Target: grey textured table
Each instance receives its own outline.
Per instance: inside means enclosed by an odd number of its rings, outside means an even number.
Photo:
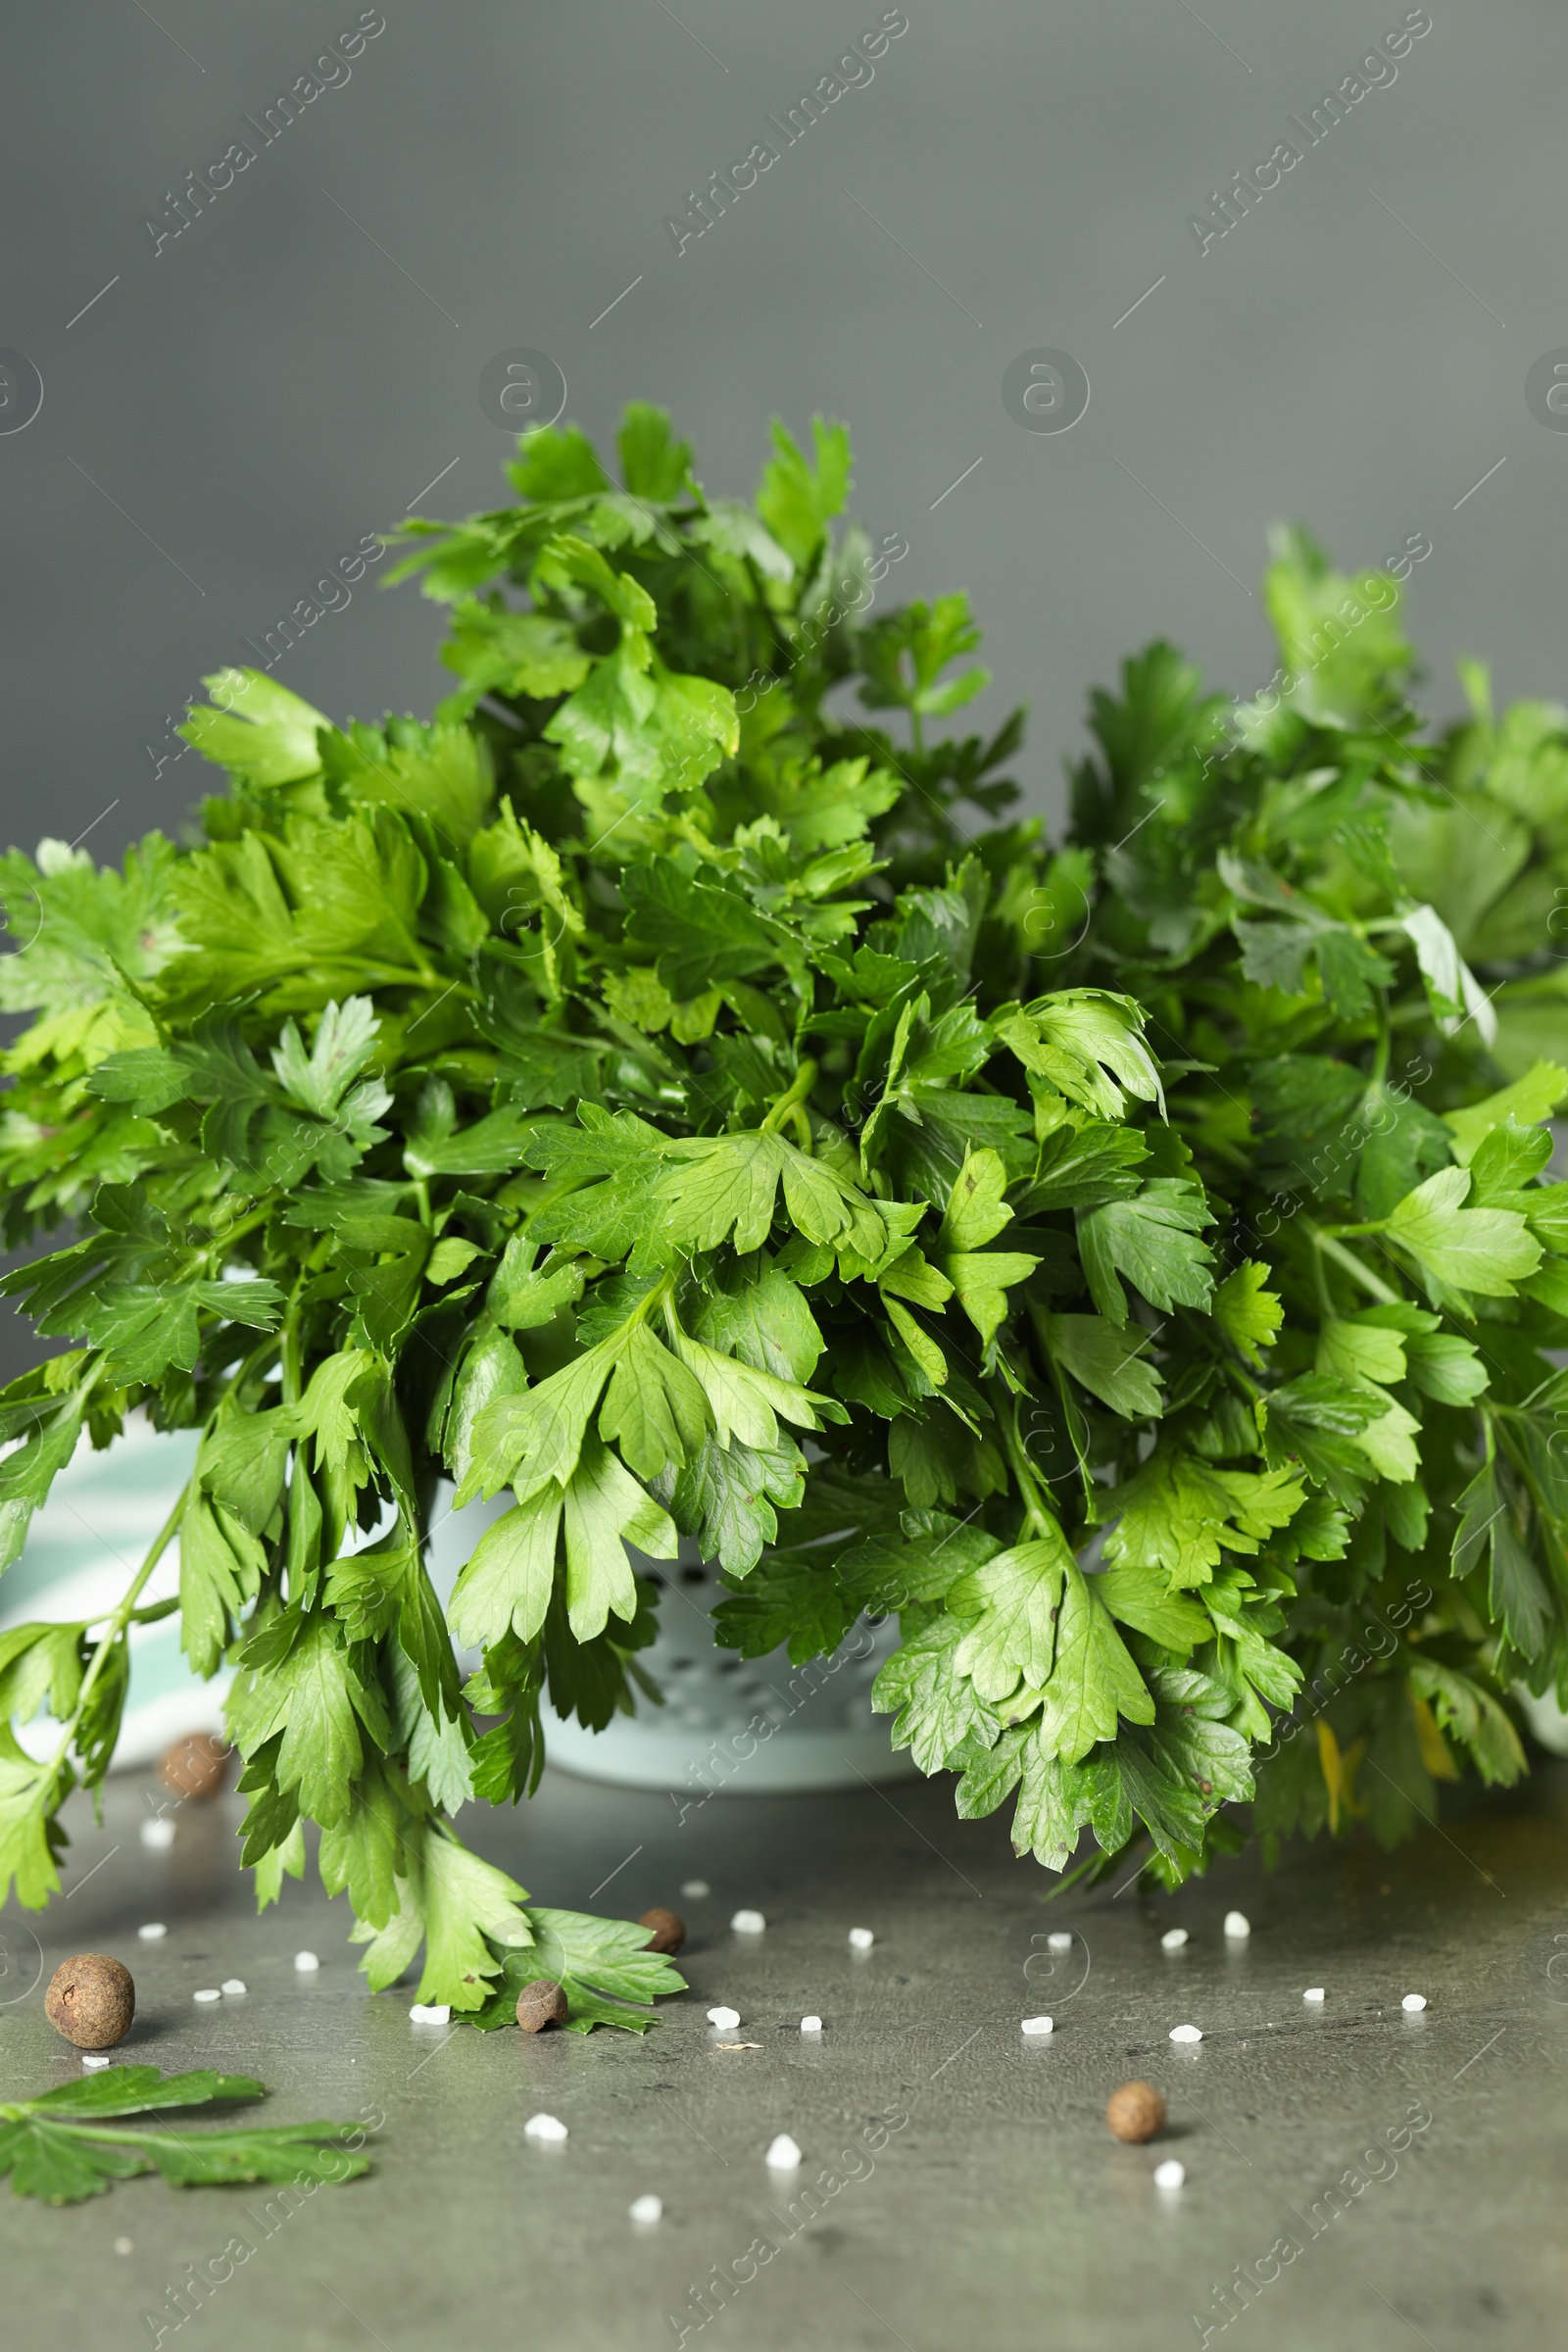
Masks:
[[[371,1998],[344,1942],[345,1908],[290,1882],[280,1908],[256,1919],[234,1856],[238,1800],[181,1809],[172,1849],[149,1853],[136,1832],[152,1797],[132,1779],[113,1784],[104,1831],[77,1816],[63,1898],[36,1923],[46,1972],[74,1948],[121,1953],[137,1976],[140,2014],[123,2057],[260,2073],[275,2117],[383,2115],[370,2176],[281,2212],[264,2188],[178,2190],[147,2179],[67,2211],[0,2200],[7,2352],[153,2343],[340,2352],[510,2341],[589,2351],[697,2343],[750,2347],[1168,2347],[1207,2340],[1276,2352],[1335,2342],[1368,2352],[1561,2343],[1567,2315],[1568,1985],[1546,1972],[1568,1948],[1568,1777],[1556,1771],[1504,1804],[1460,1811],[1393,1858],[1366,1844],[1297,1851],[1270,1880],[1250,1860],[1153,1903],[1108,1889],[1047,1906],[1043,1874],[1011,1859],[1000,1821],[959,1828],[946,1788],[909,1784],[839,1797],[718,1799],[677,1823],[670,1801],[549,1776],[532,1808],[464,1827],[545,1901],[620,1912],[670,1901],[689,1915],[689,1991],[648,2035],[489,2034],[412,2026],[409,1988]],[[7,1914],[0,2084],[25,2093],[79,2071],[46,2023],[27,1922]],[[1102,2121],[1108,2090],[1139,2074],[1164,2086],[1171,2123],[1152,2147],[1119,2146]],[[236,2236],[255,2247],[178,2328],[172,2290]],[[542,2108],[569,2125],[564,2147],[525,2142],[522,2124]],[[785,2130],[806,2153],[796,2175],[769,2175],[763,2151]],[[195,1986],[243,1977],[247,1998],[194,2006]],[[627,2204],[650,2189],[665,2202],[658,2228],[633,2228]],[[762,1937],[735,1936],[726,1923],[741,1904],[767,1914]],[[1155,2162],[1175,2154],[1188,2170],[1179,2192],[1153,2187]],[[1250,1913],[1251,1939],[1228,1945],[1220,1922],[1232,1904]],[[1019,2020],[1045,2010],[1057,2020],[1050,2039],[1024,2039]],[[744,2028],[718,2034],[704,2013],[724,2000]],[[851,1955],[848,1929],[875,1929],[870,1955]],[[1198,2023],[1201,2043],[1173,2047],[1169,2028]],[[1053,1956],[1045,1936],[1072,1927],[1072,1952]],[[168,1921],[165,1941],[137,1942],[145,1919]],[[1159,1933],[1179,1923],[1191,1940],[1167,1955]],[[291,1966],[307,1945],[323,1960],[315,1978]],[[799,2034],[804,2011],[824,2017],[820,2040]],[[684,1903],[678,1886],[699,1877],[711,1895]]]

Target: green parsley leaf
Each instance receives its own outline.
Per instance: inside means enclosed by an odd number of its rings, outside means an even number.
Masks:
[[[111,2181],[157,2171],[173,2185],[201,2185],[234,2181],[341,2182],[368,2171],[363,2126],[318,2122],[207,2130],[150,2128],[126,2119],[221,2102],[247,2102],[268,2095],[259,2080],[204,2069],[164,2077],[154,2067],[119,2065],[29,2098],[0,2101],[0,2173],[10,2172],[14,2193],[60,2206],[105,2191]]]
[[[1397,1204],[1386,1223],[1389,1241],[1408,1252],[1425,1277],[1442,1288],[1489,1298],[1512,1296],[1517,1281],[1535,1272],[1541,1262],[1542,1250],[1517,1211],[1463,1206],[1472,1187],[1471,1171],[1451,1167],[1432,1176]]]
[[[1206,1309],[1214,1292],[1208,1249],[1197,1236],[1213,1218],[1198,1189],[1183,1180],[1149,1178],[1136,1197],[1078,1211],[1078,1232],[1086,1275],[1099,1312],[1119,1328],[1128,1322],[1128,1300],[1118,1275],[1123,1276],[1156,1308],[1168,1310],[1177,1303]]]

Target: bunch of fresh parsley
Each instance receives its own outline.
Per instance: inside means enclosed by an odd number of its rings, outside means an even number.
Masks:
[[[1568,1343],[1568,1189],[1541,1181],[1563,1070],[1525,1054],[1560,999],[1533,858],[1568,853],[1563,713],[1487,715],[1438,748],[1418,745],[1390,611],[1293,541],[1269,577],[1294,682],[1229,714],[1162,646],[1130,666],[1121,703],[1100,699],[1068,846],[1007,815],[1016,717],[991,741],[937,732],[986,682],[964,598],[874,610],[895,550],[843,526],[849,440],[819,420],[809,457],[779,427],[753,507],[707,497],[661,412],[630,409],[613,476],[573,428],[526,439],[511,470],[519,503],[457,526],[412,523],[406,564],[451,611],[452,695],[430,723],[336,726],[262,674],[220,672],[187,733],[230,778],[189,850],[152,837],[114,873],[53,844],[0,867],[15,955],[0,964],[0,1004],[38,1015],[13,1049],[0,1163],[10,1242],[71,1217],[80,1238],[7,1279],[45,1332],[75,1344],[0,1394],[0,1541],[9,1559],[84,1426],[107,1445],[134,1406],[202,1435],[192,1481],[112,1618],[0,1638],[0,1884],[47,1899],[65,1793],[108,1770],[125,1688],[125,1634],[158,1557],[178,1534],[183,1641],[196,1668],[238,1667],[229,1708],[262,1900],[303,1866],[310,1818],[326,1886],[350,1892],[373,1985],[425,1959],[418,1994],[498,2024],[530,1975],[564,1977],[577,2023],[636,2023],[677,1977],[637,1929],[537,1911],[452,1828],[464,1802],[520,1797],[541,1771],[540,1698],[601,1726],[643,1686],[662,1560],[686,1537],[727,1572],[721,1638],[747,1652],[830,1650],[863,1611],[901,1618],[876,1699],[925,1770],[954,1769],[966,1816],[1015,1798],[1014,1844],[1059,1870],[1088,1827],[1107,1858],[1139,1839],[1172,1880],[1238,1836],[1233,1808],[1253,1799],[1267,1833],[1363,1809],[1395,1832],[1463,1751],[1494,1781],[1523,1767],[1504,1690],[1568,1674],[1553,1348]],[[423,1560],[441,1472],[467,1497],[512,1490],[441,1613]],[[53,1759],[32,1762],[8,1727],[46,1704],[63,1728]],[[1465,826],[1498,833],[1485,890]],[[481,1661],[460,1684],[452,1636]]]

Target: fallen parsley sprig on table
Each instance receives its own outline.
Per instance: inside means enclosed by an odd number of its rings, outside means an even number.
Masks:
[[[1264,582],[1283,665],[1254,702],[1227,708],[1166,645],[1128,663],[1120,697],[1097,694],[1066,842],[1009,813],[1018,714],[988,739],[940,731],[987,683],[964,597],[872,609],[906,543],[845,528],[849,437],[818,419],[809,456],[779,426],[753,506],[708,496],[660,411],[629,409],[612,475],[574,427],[524,439],[511,470],[517,503],[458,524],[407,524],[405,564],[450,612],[451,695],[431,722],[336,725],[262,672],[220,671],[185,732],[227,776],[191,847],[151,836],[114,872],[60,843],[0,860],[15,955],[0,960],[0,1005],[38,1016],[11,1049],[0,1168],[10,1245],[70,1217],[79,1238],[0,1285],[71,1348],[0,1394],[0,1565],[85,1431],[109,1445],[132,1408],[201,1435],[193,1477],[110,1618],[0,1636],[0,1885],[36,1906],[56,1887],[60,1803],[109,1769],[148,1580],[177,1535],[182,1641],[198,1672],[237,1667],[228,1706],[261,1901],[305,1868],[307,1820],[377,1988],[423,1961],[417,1998],[497,2025],[531,1976],[560,1974],[577,2025],[646,2025],[646,2003],[682,1982],[641,1930],[544,1912],[456,1836],[461,1806],[531,1793],[544,1760],[541,1699],[598,1729],[645,1693],[661,1571],[684,1541],[725,1572],[719,1638],[746,1653],[830,1651],[863,1611],[900,1618],[874,1698],[925,1772],[953,1771],[964,1817],[1011,1804],[1013,1844],[1060,1871],[1089,1830],[1098,1867],[1134,1846],[1173,1882],[1256,1829],[1406,1831],[1467,1760],[1493,1783],[1525,1769],[1512,1689],[1568,1695],[1568,1187],[1546,1181],[1549,1114],[1568,1092],[1568,1004],[1550,929],[1568,886],[1568,715],[1545,704],[1496,715],[1475,667],[1468,723],[1425,741],[1388,573],[1339,577],[1302,536],[1287,536]],[[465,1498],[512,1492],[441,1608],[423,1561],[440,1475]],[[40,1762],[9,1728],[46,1706],[63,1728]]]
[[[118,2065],[26,2099],[0,2101],[0,2177],[10,2172],[14,2193],[62,2206],[103,2192],[112,2180],[156,2171],[172,2183],[198,2186],[242,2181],[339,2182],[368,2171],[363,2126],[320,2122],[204,2131],[188,2135],[168,2127],[141,2128],[122,2121],[131,2116],[265,2097],[267,2088],[259,2080],[202,2069],[165,2077],[155,2067]]]

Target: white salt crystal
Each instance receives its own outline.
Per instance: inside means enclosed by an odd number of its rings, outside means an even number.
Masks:
[[[1170,2031],[1169,2038],[1172,2042],[1189,2043],[1197,2043],[1202,2038],[1201,2031],[1193,2025],[1183,2023]]]
[[[158,1850],[166,1849],[173,1844],[175,1826],[172,1820],[160,1816],[147,1819],[140,1824],[139,1835],[141,1843],[146,1847]]]
[[[764,1932],[766,1924],[764,1916],[755,1909],[742,1908],[731,1917],[730,1926],[733,1932],[745,1935],[759,1935]]]
[[[411,2006],[409,2013],[412,2022],[422,2024],[445,2025],[450,2022],[451,2012],[450,2004],[424,2004],[416,2003]]]
[[[1422,2012],[1427,2005],[1426,1996],[1418,1993],[1408,1993],[1402,1997],[1401,2007],[1405,2012]]]
[[[1246,1915],[1238,1910],[1232,1910],[1226,1914],[1224,1922],[1224,1933],[1226,1937],[1241,1940],[1247,1939],[1250,1934],[1250,1924]]]
[[[139,1927],[137,1933],[140,1939],[149,1941],[161,1939],[168,1934],[166,1924],[159,1922],[151,1922]]]
[[[541,2112],[529,2118],[524,2127],[525,2135],[541,2141],[556,2143],[564,2141],[568,2135],[567,2127],[554,2116]]]
[[[720,2005],[710,2009],[707,2014],[710,2024],[721,2029],[733,2029],[741,2024],[740,2014],[730,2006]]]
[[[95,2071],[109,2067],[113,2062],[107,2055],[83,2053],[81,2063],[84,2069]]]
[[[701,1879],[693,1879],[682,1884],[681,1894],[690,1899],[699,1900],[707,1897],[710,1891],[710,1883]]]
[[[662,2199],[655,2193],[646,2193],[633,2200],[628,2210],[629,2218],[635,2225],[656,2225],[662,2218],[663,2209]]]
[[[1047,1939],[1050,1951],[1061,1953],[1070,1950],[1074,1938],[1070,1931],[1057,1931],[1050,1934]]]
[[[1163,2190],[1173,2190],[1181,2187],[1185,2180],[1185,2167],[1179,2160],[1167,2159],[1157,2165],[1152,2176],[1155,2186]]]
[[[203,1988],[194,1991],[192,1998],[199,2003],[213,2003],[220,2000],[221,1994],[218,1988]]]
[[[856,1927],[849,1930],[849,1941],[852,1948],[862,1951],[871,1949],[875,1939],[873,1931],[863,1927]]]
[[[222,1982],[221,1990],[225,1996],[236,1997],[244,1995],[247,1991],[246,1984],[235,1977]]]
[[[1181,1928],[1174,1928],[1161,1935],[1161,1947],[1167,1951],[1180,1950],[1189,1940],[1189,1932]]]
[[[1024,2034],[1030,2036],[1039,2036],[1048,2035],[1054,2032],[1054,2019],[1046,2014],[1021,2020],[1021,2030]]]
[[[1305,2001],[1320,2004],[1325,2000],[1325,1987],[1316,1986],[1304,1989],[1302,1997]]]
[[[820,2034],[822,2030],[822,2018],[812,2013],[802,2018],[800,2027],[800,2031],[804,2034]]]
[[[318,1971],[320,1964],[318,1956],[312,1951],[299,1951],[294,1957],[294,1966],[297,1972],[307,1974]]]
[[[798,2168],[802,2161],[802,2151],[793,2137],[787,2133],[779,2133],[771,2142],[766,2152],[766,2164],[771,2168],[779,2170],[792,2170]]]

